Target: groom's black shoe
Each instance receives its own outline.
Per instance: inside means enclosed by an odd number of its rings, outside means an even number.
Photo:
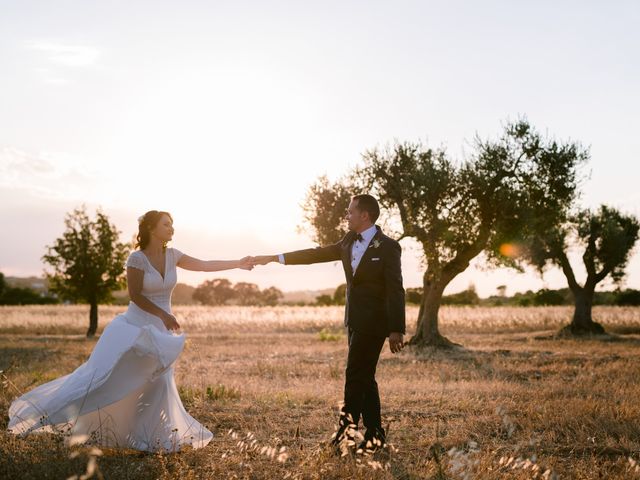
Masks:
[[[362,451],[362,453],[373,453],[377,451],[382,449],[386,444],[386,435],[384,429],[381,427],[373,429],[367,429],[367,432],[365,434],[364,439],[358,446],[357,450],[358,452]]]

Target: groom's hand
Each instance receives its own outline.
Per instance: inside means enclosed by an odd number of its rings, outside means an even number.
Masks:
[[[272,262],[277,262],[278,260],[278,256],[276,255],[262,255],[264,256],[259,256],[253,257],[253,259],[256,265],[265,265]]]
[[[403,333],[393,332],[389,336],[389,343],[390,349],[392,353],[397,353],[401,351],[404,346],[403,339]]]

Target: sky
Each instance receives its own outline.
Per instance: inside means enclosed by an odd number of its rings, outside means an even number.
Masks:
[[[298,229],[302,222],[301,203],[309,186],[322,174],[335,180],[359,163],[363,151],[398,140],[420,140],[434,147],[445,147],[453,158],[463,160],[475,135],[497,137],[506,121],[524,116],[539,130],[561,140],[578,141],[591,150],[580,204],[590,208],[605,203],[640,216],[640,137],[638,133],[640,61],[640,5],[634,1],[535,1],[391,1],[112,1],[108,2],[0,0],[0,247],[0,271],[10,276],[42,275],[44,250],[62,233],[65,214],[84,203],[91,213],[99,206],[121,230],[123,241],[132,239],[139,216],[149,209],[169,210],[174,216],[176,232],[172,245],[196,258],[229,259],[251,254],[269,254],[314,246],[309,236]],[[269,265],[250,272],[180,273],[179,281],[195,285],[207,279],[222,277],[290,290],[333,288],[345,280],[338,263],[308,266]],[[507,285],[507,294],[529,289],[565,287],[563,274],[553,269],[542,277],[533,271],[487,270],[480,259],[450,284],[447,293],[463,290],[473,282],[481,296],[492,295],[498,285]],[[405,287],[420,286],[423,268],[418,249],[411,239],[402,240]],[[625,286],[640,289],[640,254],[632,257]]]

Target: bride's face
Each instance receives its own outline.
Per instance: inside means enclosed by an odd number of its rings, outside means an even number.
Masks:
[[[173,223],[171,219],[166,215],[162,215],[162,216],[156,225],[151,231],[152,236],[163,242],[167,242],[171,240],[174,233]]]

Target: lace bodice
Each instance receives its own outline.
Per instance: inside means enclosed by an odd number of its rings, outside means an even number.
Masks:
[[[155,304],[167,311],[171,311],[171,294],[177,282],[177,278],[176,265],[183,253],[174,248],[167,248],[165,255],[165,268],[164,277],[156,270],[143,252],[138,250],[131,253],[126,262],[126,266],[138,269],[144,271],[142,294]]]

